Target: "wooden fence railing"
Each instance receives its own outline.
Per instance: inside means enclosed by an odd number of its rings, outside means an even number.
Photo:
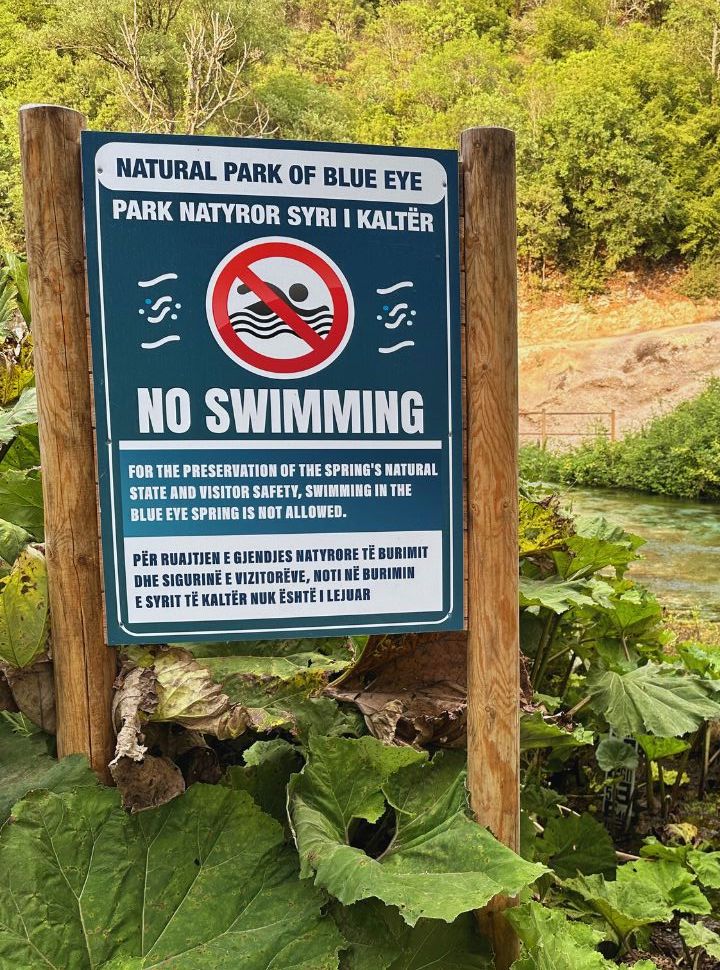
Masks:
[[[571,437],[575,438],[590,437],[605,433],[612,442],[617,439],[617,413],[615,409],[608,411],[551,411],[543,409],[532,411],[519,411],[520,422],[519,435],[523,437],[534,437],[544,448],[549,438],[560,437]],[[572,419],[583,418],[588,419],[582,424],[578,422],[576,427],[569,429],[567,421],[558,421],[554,419]],[[533,427],[527,428],[528,423]]]

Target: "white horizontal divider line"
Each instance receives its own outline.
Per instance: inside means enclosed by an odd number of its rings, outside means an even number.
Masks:
[[[416,441],[405,440],[356,440],[268,439],[220,440],[216,441],[179,439],[175,441],[164,439],[159,441],[151,440],[120,440],[118,446],[120,451],[136,451],[245,450],[251,451],[256,450],[442,450],[443,444],[441,440],[420,439]]]

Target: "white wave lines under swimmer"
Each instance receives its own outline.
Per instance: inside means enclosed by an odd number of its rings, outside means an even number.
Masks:
[[[413,347],[416,343],[412,340],[405,340],[393,345],[389,347],[379,347],[378,349],[380,353],[387,354],[393,353],[407,347]]]
[[[235,332],[239,334],[247,334],[257,339],[268,340],[281,335],[290,335],[297,336],[296,331],[275,313],[268,314],[264,304],[259,305],[262,309],[258,312],[258,305],[246,307],[231,314],[229,318]],[[303,310],[294,306],[295,312],[321,337],[326,337],[333,325],[333,317],[328,306],[321,306],[310,310]]]

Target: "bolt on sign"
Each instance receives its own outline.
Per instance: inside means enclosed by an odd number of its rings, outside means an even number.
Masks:
[[[259,638],[462,628],[462,493],[457,158],[455,152],[304,143],[83,132],[82,152],[108,642]]]

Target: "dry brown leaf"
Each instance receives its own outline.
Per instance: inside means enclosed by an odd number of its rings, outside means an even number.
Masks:
[[[388,744],[423,746],[464,747],[466,739],[466,663],[467,635],[460,633],[409,634],[398,637],[371,637],[358,664],[331,685],[325,692],[337,700],[354,703],[364,715],[369,731],[378,739]]]
[[[14,701],[18,709],[34,723],[49,733],[56,733],[56,711],[52,663],[47,657],[34,662],[31,666],[20,669],[4,665],[0,669],[12,693]]]
[[[112,776],[122,796],[123,806],[134,813],[156,807],[166,803],[184,792],[186,785],[181,771],[170,759],[146,754],[143,759],[139,761],[126,756],[116,757],[111,764]]]

